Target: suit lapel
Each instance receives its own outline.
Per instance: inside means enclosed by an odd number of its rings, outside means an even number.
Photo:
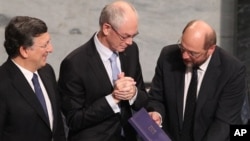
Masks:
[[[43,111],[42,107],[39,102],[39,101],[36,96],[34,92],[30,86],[26,79],[22,73],[14,63],[10,60],[8,60],[10,74],[12,77],[12,83],[14,87],[24,98],[27,102],[28,103],[34,108],[37,113],[48,126],[49,126],[49,122],[48,119]],[[23,80],[25,81],[22,81]]]
[[[219,82],[218,80],[221,73],[222,73],[219,67],[221,63],[218,52],[218,49],[216,49],[212,57],[208,66],[201,84],[200,90],[198,96],[197,104],[196,109],[196,117],[200,113],[203,106],[206,102],[208,96],[212,94],[211,93],[212,91],[213,93],[218,85],[217,82]]]
[[[128,72],[127,67],[128,69],[127,65],[126,61],[127,63],[126,52],[122,52],[120,53],[119,54],[120,61],[121,63],[121,70],[124,72]]]
[[[91,41],[90,39],[90,44],[92,45],[88,46],[88,54],[90,58],[88,63],[89,65],[92,69],[91,69],[96,77],[97,78],[101,78],[98,80],[102,80],[104,82],[101,84],[105,85],[106,88],[111,88],[113,87],[111,82],[110,81],[108,74],[103,63],[99,54],[96,49],[95,45],[94,44],[93,37]]]
[[[176,92],[177,109],[179,121],[180,129],[182,128],[183,118],[183,105],[184,91],[185,71],[185,67],[184,64],[180,69],[176,69],[181,71],[174,71],[174,78],[175,84],[174,82],[174,87],[177,87]]]
[[[49,97],[50,102],[51,104],[54,122],[53,123],[54,125],[52,126],[56,127],[57,121],[58,120],[54,120],[58,118],[56,112],[57,112],[56,108],[57,110],[56,106],[57,108],[56,102],[57,104],[56,100],[56,96],[55,98],[56,93],[54,88],[53,87],[54,85],[52,80],[50,80],[49,76],[45,75],[47,74],[40,71],[38,71],[40,77],[43,82],[44,85],[46,90]]]

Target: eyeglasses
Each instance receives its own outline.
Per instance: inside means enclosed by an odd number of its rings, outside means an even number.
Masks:
[[[48,49],[48,47],[51,43],[50,39],[49,41],[48,41],[43,45],[38,45],[38,47],[46,49],[47,47]]]
[[[119,33],[111,24],[109,24],[113,31],[117,34],[121,41],[124,41],[130,38],[132,38],[132,39],[138,35],[139,33],[138,31],[136,34],[132,35],[124,36]]]
[[[184,47],[183,46],[181,42],[181,40],[178,40],[177,44],[180,49],[182,53],[185,52],[191,57],[193,58],[197,58],[201,56],[201,55],[204,53],[191,51],[189,50]]]

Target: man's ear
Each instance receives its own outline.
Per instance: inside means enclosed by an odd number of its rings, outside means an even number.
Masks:
[[[104,23],[102,26],[102,31],[105,36],[109,35],[111,29],[111,25],[107,23]]]
[[[28,49],[23,46],[22,45],[19,49],[20,56],[24,58],[27,58],[28,56]]]
[[[209,47],[211,48],[208,49],[208,52],[210,55],[213,54],[214,50],[215,52],[216,46],[217,45],[213,45]]]

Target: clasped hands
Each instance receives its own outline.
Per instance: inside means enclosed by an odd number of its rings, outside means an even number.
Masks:
[[[119,103],[121,99],[122,100],[129,100],[133,98],[135,96],[136,92],[136,83],[133,78],[129,77],[125,77],[124,71],[118,75],[118,80],[116,80],[114,86],[114,90],[112,94],[113,98],[115,99],[116,103]],[[149,112],[150,117],[161,127],[162,121],[162,119],[159,113],[157,112]]]
[[[118,79],[115,82],[114,86],[114,90],[112,94],[113,97],[117,103],[121,101],[119,100],[129,100],[133,98],[135,96],[136,92],[136,83],[133,78],[129,77],[126,77],[124,73],[125,72],[123,72],[118,75]]]

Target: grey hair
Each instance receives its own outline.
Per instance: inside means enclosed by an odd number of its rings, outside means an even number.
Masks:
[[[126,16],[125,18],[126,12],[126,8],[125,10],[124,5],[115,5],[114,3],[110,3],[112,4],[107,5],[102,9],[99,19],[99,26],[101,27],[104,23],[108,23],[112,25],[115,29],[118,29],[122,23],[123,24],[126,20]],[[134,11],[137,16],[138,16],[137,12],[134,6],[131,4],[127,2],[125,3]]]

